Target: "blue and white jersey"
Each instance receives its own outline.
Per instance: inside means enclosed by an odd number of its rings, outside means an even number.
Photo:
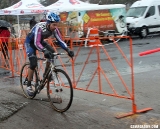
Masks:
[[[25,42],[26,46],[35,46],[37,50],[38,49],[40,51],[42,51],[44,48],[43,44],[43,40],[51,36],[51,35],[55,35],[54,36],[56,39],[58,43],[61,47],[62,48],[65,50],[67,50],[67,46],[65,42],[62,39],[62,37],[60,32],[57,27],[56,29],[55,27],[55,30],[53,32],[47,29],[47,23],[45,22],[39,22],[41,23],[37,23],[31,30],[27,36]]]

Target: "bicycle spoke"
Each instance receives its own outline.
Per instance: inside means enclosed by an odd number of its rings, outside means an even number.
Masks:
[[[27,88],[28,78],[28,72],[29,64],[27,63],[23,65],[21,71],[20,78],[20,82],[23,93],[26,98],[34,98],[36,94],[33,96],[29,96],[27,92]],[[33,90],[35,91],[35,87],[37,80],[37,75],[36,70],[33,75],[32,84],[31,85]]]
[[[54,80],[50,83],[48,83],[47,87],[47,91],[48,95],[51,105],[55,110],[59,112],[63,112],[67,110],[68,110],[71,105],[73,96],[73,91],[71,82],[68,76],[63,70],[58,69],[55,71],[57,71],[55,75]]]

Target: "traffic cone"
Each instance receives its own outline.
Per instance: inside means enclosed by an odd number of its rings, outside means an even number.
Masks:
[[[88,46],[102,46],[102,44],[99,38],[99,36],[98,29],[96,28],[92,28],[90,31],[88,38],[89,38]]]

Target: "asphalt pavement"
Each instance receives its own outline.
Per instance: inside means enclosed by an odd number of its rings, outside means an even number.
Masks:
[[[131,112],[132,110],[132,104],[130,100],[123,99],[112,97],[91,93],[86,92],[84,91],[74,90],[74,98],[73,103],[71,107],[67,112],[63,113],[59,113],[53,110],[50,106],[48,100],[47,102],[47,97],[45,89],[33,100],[27,99],[23,96],[19,84],[16,84],[19,77],[11,78],[10,79],[9,75],[0,79],[0,86],[2,87],[0,91],[0,129],[29,129],[27,128],[34,129],[72,129],[99,129],[97,128],[106,129],[126,129],[131,128],[135,125],[145,125],[158,127],[160,128],[160,106],[159,93],[160,89],[153,89],[155,88],[152,84],[155,80],[158,85],[160,75],[157,75],[154,80],[151,81],[149,76],[144,78],[142,74],[137,75],[139,81],[136,81],[136,84],[141,85],[140,89],[136,90],[137,91],[136,98],[137,110],[147,108],[149,107],[154,109],[153,110],[143,113],[133,115],[125,118],[117,119],[116,116]],[[154,77],[156,71],[148,72],[148,74],[152,76],[153,73]],[[106,83],[102,80],[103,84]],[[129,76],[123,76],[126,78]],[[152,90],[150,89],[152,86]]]

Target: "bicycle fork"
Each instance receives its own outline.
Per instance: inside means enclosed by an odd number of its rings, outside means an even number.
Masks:
[[[55,89],[55,92],[62,92],[63,90],[61,86],[61,84],[57,73],[55,71],[54,73],[52,68],[52,73],[51,72],[52,76],[51,76],[53,81],[53,85]],[[56,85],[56,81],[55,81],[56,79],[58,83],[60,87],[59,90]]]

